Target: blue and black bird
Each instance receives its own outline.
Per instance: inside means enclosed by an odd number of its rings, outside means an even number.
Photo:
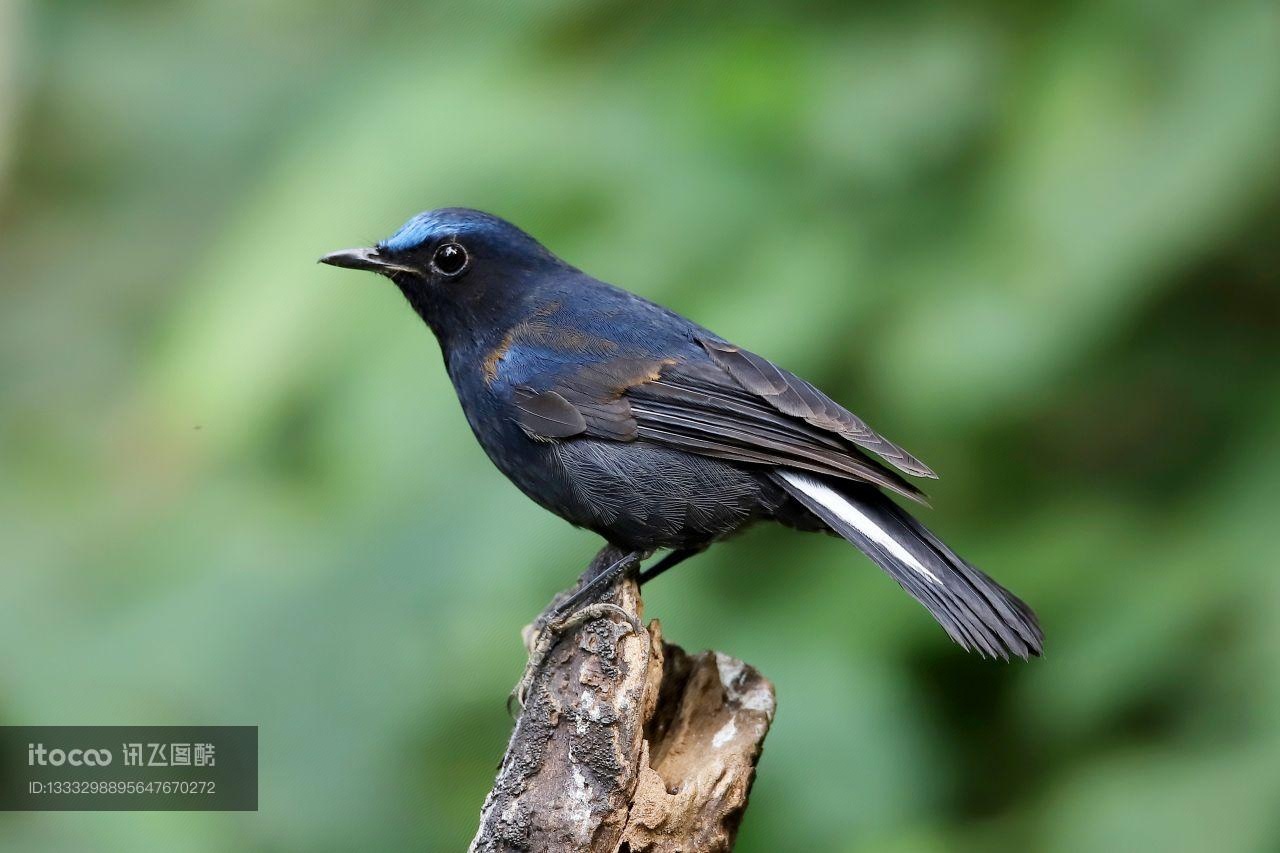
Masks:
[[[493,463],[531,499],[575,525],[595,531],[635,563],[664,548],[671,552],[640,577],[648,579],[757,521],[775,521],[799,530],[834,532],[856,546],[920,602],[961,646],[991,657],[1040,655],[1043,635],[1029,606],[955,553],[887,495],[923,502],[923,493],[903,476],[935,477],[929,468],[808,382],[665,308],[592,277],[557,257],[525,232],[498,217],[470,209],[449,208],[420,213],[375,247],[338,251],[320,259],[328,265],[378,272],[393,281],[439,340],[449,375],[473,432]],[[614,580],[606,570],[599,583]]]

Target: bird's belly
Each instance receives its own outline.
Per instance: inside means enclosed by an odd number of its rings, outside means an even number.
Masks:
[[[505,451],[494,457],[495,464],[533,500],[576,525],[596,531],[614,544],[634,549],[699,547],[730,534],[764,514],[770,513],[778,499],[767,482],[750,471],[716,460],[644,442],[622,443],[583,438],[551,443],[531,441],[519,461]]]
[[[727,463],[644,442],[620,443],[587,439],[570,441],[554,446],[553,453],[563,485],[559,496],[565,511],[555,510],[578,524],[595,530],[617,544],[635,548],[681,547],[700,546],[729,535],[764,512],[762,483],[756,475]]]

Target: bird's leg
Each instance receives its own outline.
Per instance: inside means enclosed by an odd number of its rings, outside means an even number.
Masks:
[[[641,561],[646,556],[645,552],[633,551],[623,555],[593,574],[590,569],[584,575],[584,582],[566,597],[553,603],[535,622],[527,641],[529,656],[524,672],[508,702],[509,710],[511,698],[523,706],[534,679],[559,640],[566,632],[589,621],[612,614],[620,617],[635,633],[644,630],[638,619],[625,609],[613,603],[595,600],[612,588],[616,581],[629,571],[637,570]],[[593,563],[592,569],[606,558],[619,552],[610,546],[603,550]]]
[[[672,551],[650,568],[641,572],[638,578],[638,583],[642,586],[684,561],[705,551],[708,546],[678,549]]]
[[[546,627],[558,625],[574,618],[580,605],[591,603],[613,585],[615,581],[630,569],[637,569],[644,552],[629,552],[605,567],[583,583],[565,599],[554,606],[546,623]],[[561,633],[572,625],[567,625],[560,628]],[[578,620],[574,625],[582,623]]]

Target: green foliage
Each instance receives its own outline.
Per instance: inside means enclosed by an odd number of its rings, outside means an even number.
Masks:
[[[255,723],[261,726],[261,813],[13,815],[0,818],[0,847],[17,851],[462,849],[510,727],[502,702],[523,665],[517,630],[590,558],[596,542],[531,505],[491,467],[467,431],[429,335],[390,286],[313,265],[323,252],[380,238],[420,208],[462,203],[507,215],[584,269],[665,303],[811,378],[942,473],[927,522],[1042,613],[1048,657],[1004,666],[963,656],[918,607],[840,541],[756,530],[655,583],[646,604],[680,643],[734,653],[775,679],[781,701],[739,850],[1257,850],[1280,846],[1280,555],[1274,535],[1280,473],[1280,14],[1270,1],[975,4],[964,8],[641,4],[285,3],[20,3],[0,10],[0,561],[0,723]]]

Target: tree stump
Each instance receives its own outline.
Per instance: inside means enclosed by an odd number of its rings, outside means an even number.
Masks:
[[[533,677],[531,688],[519,715],[493,787],[485,801],[471,851],[616,851],[665,853],[731,850],[747,802],[757,762],[776,707],[773,685],[751,667],[715,651],[691,655],[664,641],[656,619],[638,633],[615,613],[590,620],[566,632]],[[627,572],[605,598],[640,621],[643,606],[634,572]],[[623,555],[612,547],[602,550],[579,583]]]

